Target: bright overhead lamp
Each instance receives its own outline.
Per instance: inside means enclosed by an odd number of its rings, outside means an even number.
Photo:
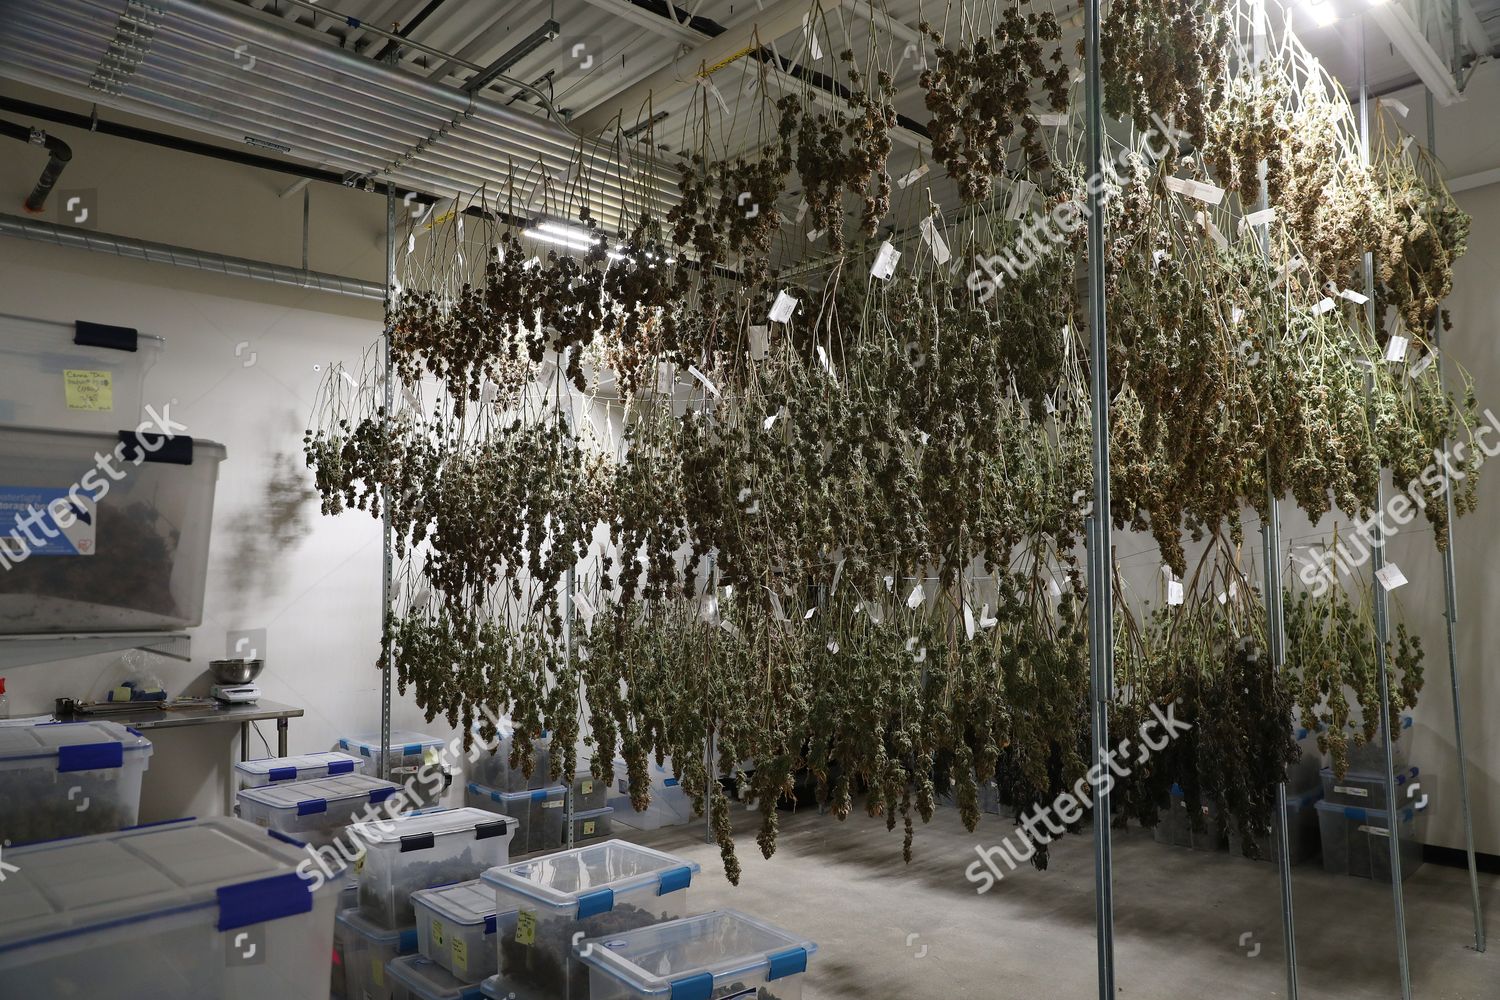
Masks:
[[[1331,0],[1304,0],[1303,5],[1307,13],[1319,27],[1328,27],[1335,23],[1339,18],[1338,12]]]
[[[549,220],[538,222],[533,228],[523,230],[522,235],[541,241],[577,250],[589,250],[602,240],[590,230]]]

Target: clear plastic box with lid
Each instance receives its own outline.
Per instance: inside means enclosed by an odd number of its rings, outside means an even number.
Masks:
[[[458,884],[422,890],[412,894],[420,952],[461,978],[488,977],[497,971],[498,953],[495,934],[514,931],[515,912],[497,915],[496,893],[479,878]]]
[[[329,846],[351,823],[389,814],[386,802],[402,790],[397,784],[364,774],[348,774],[305,782],[271,785],[239,790],[237,800],[241,817],[260,826],[279,831],[316,846]]]
[[[400,927],[412,924],[415,918],[411,900],[414,891],[476,879],[485,871],[510,861],[510,848],[517,826],[511,818],[474,808],[424,810],[389,820],[355,824],[349,829],[349,840],[365,849],[358,866],[360,911],[383,927]]]
[[[590,972],[589,1000],[637,1000],[641,998],[711,998],[754,997],[758,1000],[802,1000],[802,975],[817,948],[816,943],[734,910],[721,910],[666,922],[612,936],[585,940],[575,945],[575,954]]]
[[[419,955],[394,959],[388,966],[388,978],[392,985],[391,1000],[484,1000],[479,981],[465,981],[431,960]]]
[[[347,993],[353,1000],[391,1000],[391,988],[386,969],[393,958],[416,953],[418,946],[415,926],[401,928],[385,928],[368,919],[356,909],[342,911],[337,918],[342,942]]]
[[[110,832],[137,824],[142,780],[153,752],[152,743],[135,730],[107,720],[64,723],[17,724],[0,727],[0,840],[15,845],[64,837]]]
[[[512,846],[512,854],[517,856],[555,850],[561,846],[565,825],[566,787],[560,785],[549,788],[508,793],[471,782],[465,788],[465,805],[512,817],[517,821],[517,834]]]
[[[329,967],[340,878],[307,877],[298,871],[307,853],[279,835],[234,818],[224,817],[162,824],[5,850],[5,861],[14,868],[0,886],[0,996],[19,998],[108,997],[237,1000],[325,1000],[329,989]]]
[[[679,917],[688,912],[689,887],[700,868],[695,862],[614,839],[487,871],[482,878],[496,893],[496,912],[517,911],[514,932],[497,935],[500,974],[519,991],[523,989],[561,1000],[588,1000],[588,974],[571,951],[576,934],[591,937],[611,936]]]
[[[354,773],[366,774],[364,759],[344,752],[330,751],[283,757],[270,757],[237,762],[234,766],[241,788],[259,787],[279,783],[289,783]]]

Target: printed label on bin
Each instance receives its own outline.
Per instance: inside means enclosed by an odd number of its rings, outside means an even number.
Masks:
[[[431,941],[434,946],[440,948],[444,946],[444,928],[441,920],[435,918],[431,920],[430,930],[431,936]]]
[[[518,913],[517,926],[515,938],[516,943],[525,946],[532,946],[535,942],[537,922],[535,911],[523,910]]]
[[[594,786],[594,782],[590,779],[586,779],[582,781],[580,788],[581,794],[586,795],[592,794]]]
[[[1369,789],[1351,786],[1339,786],[1335,785],[1335,793],[1359,797],[1369,797]]]
[[[0,524],[6,527],[0,535],[0,555],[12,562],[18,562],[32,555],[45,556],[93,555],[96,545],[97,505],[95,500],[84,488],[74,487],[70,497],[69,488],[0,486]]]
[[[590,836],[594,834],[596,829],[596,821],[591,820],[583,821],[583,836]]]
[[[461,938],[455,938],[452,942],[452,957],[455,968],[462,970],[467,970],[468,965],[467,960],[467,953],[466,942]]]
[[[385,974],[384,963],[379,957],[371,959],[371,981],[375,986],[382,987],[385,985]]]
[[[63,374],[66,405],[69,410],[95,412],[112,412],[114,408],[112,396],[112,371],[64,370]]]

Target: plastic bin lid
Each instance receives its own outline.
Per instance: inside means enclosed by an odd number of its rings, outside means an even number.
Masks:
[[[271,782],[298,781],[300,776],[312,771],[325,771],[328,776],[353,773],[362,763],[359,757],[337,751],[331,751],[284,757],[269,757],[234,763],[235,770],[248,775],[268,777]]]
[[[489,977],[480,984],[481,994],[487,1000],[513,1000],[514,994],[512,990],[506,986],[502,977],[497,974]]]
[[[733,910],[723,910],[661,923],[611,937],[597,938],[574,945],[582,962],[627,984],[632,992],[650,996],[707,997],[750,976],[775,980],[805,972],[808,957],[817,951],[817,944]]]
[[[242,800],[255,802],[274,810],[294,810],[298,816],[326,812],[329,803],[362,800],[379,804],[400,791],[400,786],[392,782],[364,774],[348,774],[285,784],[275,784],[243,789],[237,792],[237,797]]]
[[[524,896],[540,905],[558,909],[577,909],[577,919],[612,911],[615,894],[655,886],[658,895],[688,888],[693,874],[702,870],[698,863],[619,840],[611,840],[487,870],[481,877],[486,883]]]
[[[64,723],[48,722],[25,726],[0,727],[0,770],[16,767],[53,767],[59,772],[111,769],[123,766],[125,753],[151,754],[151,742],[135,730],[113,722],[100,720]]]
[[[551,786],[541,789],[512,792],[504,792],[471,781],[467,785],[468,791],[480,797],[487,797],[494,801],[510,805],[519,805],[523,806],[532,801],[544,801],[564,798],[568,787],[561,785]]]
[[[394,959],[387,964],[387,971],[390,976],[407,987],[417,1000],[483,1000],[480,984],[467,984],[453,976],[447,969],[420,955],[410,955]]]
[[[1315,803],[1318,812],[1340,813],[1347,819],[1375,824],[1388,823],[1389,811],[1334,803],[1330,803],[1325,800],[1321,800]],[[1399,818],[1404,822],[1411,822],[1418,812],[1425,811],[1425,804],[1419,808],[1408,806],[1399,811]]]
[[[413,756],[421,754],[427,749],[444,746],[445,740],[414,731],[393,731],[390,736],[390,748],[392,752],[404,756]],[[377,734],[355,737],[347,737],[339,739],[339,746],[341,750],[356,752],[365,757],[374,757],[379,755],[381,748],[381,735]]]
[[[603,807],[574,813],[573,817],[574,821],[596,819],[602,816],[612,815],[615,811],[613,807]]]
[[[481,840],[502,837],[509,839],[515,835],[515,819],[485,810],[465,807],[426,809],[390,819],[352,824],[350,833],[372,848],[399,844],[401,853],[430,849],[441,839],[455,838]]]
[[[1344,779],[1358,779],[1383,782],[1384,774],[1380,772],[1366,769],[1350,768],[1345,773]],[[1395,774],[1395,784],[1399,786],[1418,777],[1420,773],[1419,768],[1414,765]],[[1332,769],[1325,767],[1320,770],[1321,774],[1332,779],[1339,780]]]
[[[418,948],[418,938],[415,924],[409,927],[392,929],[381,926],[364,915],[357,907],[344,910],[337,914],[336,920],[352,933],[376,944],[397,949],[399,953],[412,953]]]
[[[310,912],[314,902],[308,879],[297,871],[308,855],[290,839],[236,818],[219,817],[143,826],[112,833],[65,839],[5,850],[7,876],[0,894],[0,956],[42,942],[100,931],[162,915],[202,910],[212,915],[216,929],[225,931]],[[323,884],[337,887],[338,875]]]
[[[461,926],[485,925],[485,934],[494,933],[498,910],[496,892],[479,879],[412,892],[411,898],[414,906],[420,905],[437,913],[447,922]]]

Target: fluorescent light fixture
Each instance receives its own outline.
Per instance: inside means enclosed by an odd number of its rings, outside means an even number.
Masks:
[[[1309,15],[1319,27],[1329,27],[1338,20],[1339,15],[1331,0],[1304,0],[1303,5]]]
[[[589,230],[582,227],[569,225],[550,220],[539,221],[533,228],[522,231],[522,235],[538,240],[578,250],[588,250],[599,243],[600,239]]]

